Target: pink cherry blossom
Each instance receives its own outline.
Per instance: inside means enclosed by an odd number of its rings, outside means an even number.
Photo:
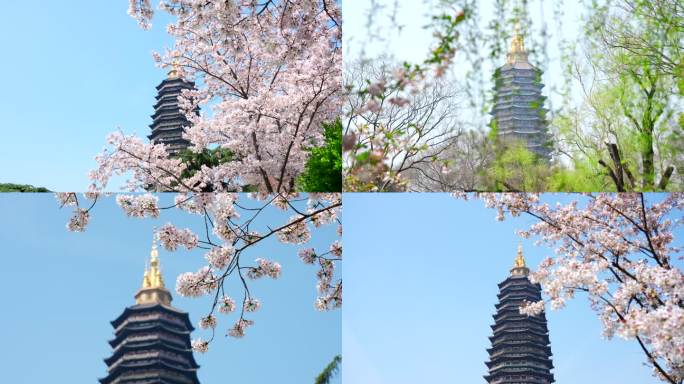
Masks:
[[[304,263],[311,264],[315,263],[316,255],[315,250],[312,248],[304,248],[299,251],[298,254]]]
[[[83,232],[88,223],[89,219],[89,213],[87,209],[77,208],[68,223],[67,227],[70,231],[79,232]]]
[[[227,296],[225,296],[220,299],[220,303],[219,310],[222,313],[226,314],[234,311],[236,307],[235,301],[231,298]]]
[[[222,246],[220,247],[213,247],[205,256],[208,263],[214,268],[219,269],[223,269],[227,267],[233,259],[233,256],[235,251],[233,247],[227,246]]]
[[[208,316],[201,318],[199,325],[200,325],[200,328],[205,329],[212,329],[216,327],[217,322],[216,318],[212,315],[208,315]]]
[[[142,195],[117,195],[116,200],[117,204],[124,210],[127,215],[134,217],[151,217],[155,218],[159,216],[159,210],[157,206],[158,198],[151,194],[146,194]]]
[[[188,250],[195,248],[198,244],[198,237],[190,229],[179,229],[169,223],[167,223],[158,230],[159,239],[164,248],[170,251],[175,251],[180,244]]]
[[[332,243],[330,247],[330,251],[333,255],[337,257],[341,257],[342,255],[342,245],[340,241],[336,241]]]
[[[258,310],[260,308],[261,304],[259,300],[250,297],[245,300],[243,304],[243,307],[246,312],[254,312]]]
[[[176,292],[182,296],[191,297],[201,296],[207,294],[216,288],[217,283],[216,278],[209,267],[204,267],[195,273],[191,272],[187,272],[178,276],[176,284]]]
[[[283,230],[278,233],[278,239],[284,243],[301,244],[305,243],[309,241],[311,237],[310,231],[305,222],[301,216],[293,216],[290,220],[291,225],[287,228]]]
[[[193,351],[201,353],[205,353],[209,350],[208,349],[209,342],[204,340],[200,338],[192,340],[191,345]]]
[[[230,330],[229,329],[228,335],[235,338],[241,338],[245,336],[245,332],[246,328],[247,328],[254,324],[254,322],[246,319],[240,318]]]
[[[55,197],[59,203],[61,207],[66,207],[75,206],[78,204],[78,200],[76,194],[72,192],[62,192],[64,193],[57,192],[59,193],[55,193]]]
[[[256,261],[259,266],[250,268],[247,274],[249,278],[253,279],[257,279],[261,277],[266,276],[276,279],[280,276],[281,270],[281,266],[279,263],[260,258],[257,258]]]

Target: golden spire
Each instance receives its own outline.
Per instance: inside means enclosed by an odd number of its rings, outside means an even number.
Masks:
[[[512,275],[526,275],[529,273],[529,269],[526,266],[525,260],[523,254],[522,248],[522,244],[520,242],[517,251],[517,255],[515,259],[513,268],[511,270]]]
[[[523,244],[519,243],[517,254],[515,261],[515,267],[519,268],[521,267],[525,267],[525,262],[522,250],[522,245]]]
[[[523,36],[521,32],[521,27],[519,22],[517,22],[514,29],[514,33],[512,39],[510,49],[507,55],[507,60],[510,65],[517,62],[527,62],[527,55],[524,44]]]
[[[179,78],[179,61],[178,59],[174,59],[172,64],[172,68],[168,73],[168,78],[171,79]]]
[[[159,303],[170,304],[171,300],[171,295],[166,289],[160,268],[159,257],[157,247],[158,235],[155,228],[152,247],[150,255],[149,269],[146,265],[142,286],[136,295],[136,303],[140,304]]]
[[[150,268],[148,272],[146,269],[146,274],[145,279],[143,283],[143,288],[163,288],[165,287],[162,275],[159,266],[159,259],[157,247],[157,243],[158,237],[156,233],[155,234],[153,240],[152,248],[150,254]]]

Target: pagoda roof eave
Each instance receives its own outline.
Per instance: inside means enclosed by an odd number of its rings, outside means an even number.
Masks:
[[[190,380],[194,383],[200,384],[196,374],[197,369],[187,369],[168,364],[162,361],[157,360],[148,363],[138,364],[134,366],[129,366],[122,364],[109,371],[108,376],[99,380],[101,384],[107,384],[115,382],[121,372],[122,371],[133,368],[133,369],[148,368],[146,369],[154,368],[158,368],[171,370],[186,376],[190,376]]]
[[[150,304],[137,304],[132,306],[126,307],[121,315],[114,320],[109,323],[116,329],[120,323],[121,323],[129,316],[134,313],[151,310],[159,310],[166,311],[175,315],[179,315],[186,324],[189,331],[193,331],[194,327],[190,321],[188,313],[176,308],[172,306],[168,306],[160,303],[154,303]]]
[[[490,340],[494,339],[503,334],[519,334],[523,332],[528,332],[537,336],[543,337],[548,336],[548,330],[537,330],[531,327],[528,328],[522,331],[518,329],[525,327],[518,327],[514,329],[504,329],[506,328],[501,329],[495,334],[489,337]]]
[[[498,287],[501,288],[505,285],[515,282],[516,283],[523,283],[526,281],[530,284],[535,284],[531,282],[527,276],[509,275],[505,280],[497,284]],[[537,284],[536,283],[539,287],[541,286]]]
[[[494,373],[490,374],[484,376],[487,381],[494,380],[499,377],[503,375],[522,375],[537,376],[544,379],[548,380],[549,384],[555,382],[553,374],[549,373],[545,373],[541,371],[533,369],[520,370],[500,369]]]
[[[550,369],[554,367],[551,357],[541,356],[529,353],[519,353],[518,356],[513,357],[505,355],[498,356],[485,362],[485,365],[490,368],[495,365],[500,364],[501,361],[517,361],[523,359],[533,360],[537,362],[544,363],[548,365]]]
[[[542,107],[538,107],[529,105],[513,104],[497,103],[494,107],[490,113],[490,115],[495,115],[496,112],[503,111],[508,111],[515,110],[526,111],[530,110],[539,111],[546,110]]]
[[[166,86],[171,85],[181,85],[179,84],[187,85],[192,87],[196,86],[194,81],[189,81],[179,77],[176,78],[166,78],[163,80],[155,87],[157,91],[159,91]]]
[[[514,322],[522,322],[532,324],[537,326],[541,326],[545,325],[544,320],[540,318],[535,316],[536,317],[526,317],[514,320],[502,318],[500,318],[501,321]],[[504,325],[502,324],[497,323],[490,325],[490,327],[493,331],[496,329],[500,328]],[[527,316],[525,315],[520,315],[523,316]]]
[[[500,67],[499,68],[500,71],[513,70],[527,70],[540,71],[540,69],[530,63],[526,60],[522,61],[518,61],[513,63],[507,63]]]
[[[161,347],[160,349],[168,348],[176,352],[187,353],[192,366],[193,365],[199,367],[190,348],[180,348],[177,346],[170,343],[163,339],[159,339],[144,343],[125,343],[115,350],[112,355],[104,360],[108,366],[127,352],[147,350],[154,346]]]
[[[506,122],[512,121],[537,122],[541,122],[542,120],[539,116],[529,117],[531,118],[526,118],[515,116],[509,116],[507,117],[498,118],[497,120],[499,125],[500,125]]]
[[[117,334],[115,338],[109,341],[109,343],[114,349],[129,336],[136,334],[143,333],[155,330],[160,331],[164,331],[168,334],[176,336],[181,338],[185,336],[188,336],[192,333],[189,331],[181,331],[162,325],[153,325],[149,326],[135,328],[124,328]],[[164,335],[159,335],[162,337]]]

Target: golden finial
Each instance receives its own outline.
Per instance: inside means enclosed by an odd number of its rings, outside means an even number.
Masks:
[[[155,227],[152,246],[150,254],[149,268],[146,265],[142,286],[138,293],[136,295],[136,302],[140,304],[159,303],[170,304],[171,298],[170,293],[166,290],[160,267],[158,249],[157,250],[158,234]]]
[[[172,64],[172,68],[169,72],[168,74],[168,78],[171,79],[179,78],[179,68],[180,66],[179,61],[178,59],[174,59]]]
[[[525,50],[524,42],[520,24],[518,21],[515,25],[513,37],[512,37],[510,49],[507,55],[508,63],[512,64],[516,62],[527,61],[527,54]]]
[[[147,263],[145,263],[145,272],[144,272],[142,288],[150,288],[151,286],[151,282],[149,272],[149,268]]]
[[[150,284],[150,288],[155,288],[164,287],[164,282],[161,273],[160,269],[158,252],[157,248],[158,234],[155,228],[155,235],[154,233],[152,248],[150,254],[150,269],[149,274]]]
[[[512,275],[528,275],[529,270],[526,266],[525,260],[523,254],[522,248],[522,244],[520,242],[517,251],[517,255],[515,259],[513,268],[511,270]]]
[[[522,244],[520,243],[518,247],[517,255],[515,261],[515,267],[517,268],[526,267],[525,262],[522,250]]]

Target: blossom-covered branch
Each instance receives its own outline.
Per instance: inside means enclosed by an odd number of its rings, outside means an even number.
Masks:
[[[246,259],[245,252],[253,250],[261,241],[274,237],[281,243],[303,246],[297,253],[304,263],[318,266],[316,309],[324,311],[342,307],[342,278],[335,274],[336,264],[342,260],[342,244],[340,240],[332,242],[327,249],[303,248],[312,238],[312,229],[327,225],[338,225],[337,233],[341,238],[342,230],[340,214],[342,203],[340,194],[310,194],[305,198],[295,194],[276,194],[272,195],[253,194],[205,193],[201,194],[176,194],[174,204],[160,207],[158,195],[149,194],[117,195],[116,202],[128,216],[140,218],[158,218],[163,210],[177,209],[190,214],[201,216],[203,224],[199,229],[180,228],[169,222],[157,230],[157,235],[163,247],[172,252],[183,248],[190,250],[197,248],[206,250],[204,257],[205,263],[195,272],[187,272],[178,276],[176,283],[177,294],[188,297],[210,296],[213,304],[200,322],[200,328],[211,330],[211,337],[207,340],[198,339],[193,342],[193,347],[196,351],[205,352],[214,337],[214,330],[218,323],[217,314],[229,314],[239,309],[239,317],[226,334],[235,337],[243,337],[247,328],[254,323],[245,316],[259,309],[262,303],[250,292],[250,281],[268,277],[276,280],[281,274],[281,265],[276,261],[262,257],[251,260]],[[74,213],[67,226],[70,231],[84,231],[88,223],[88,213],[95,205],[98,194],[86,194],[80,201],[76,193],[59,193],[55,195],[63,207],[73,207]],[[255,228],[257,219],[264,211],[274,208],[293,213],[288,221],[281,223],[270,223],[266,230]],[[237,297],[230,294],[225,287],[231,279],[239,281],[243,292]],[[246,196],[261,202],[258,207],[245,207],[240,204],[240,199]],[[88,202],[89,208],[82,208],[84,202]]]

